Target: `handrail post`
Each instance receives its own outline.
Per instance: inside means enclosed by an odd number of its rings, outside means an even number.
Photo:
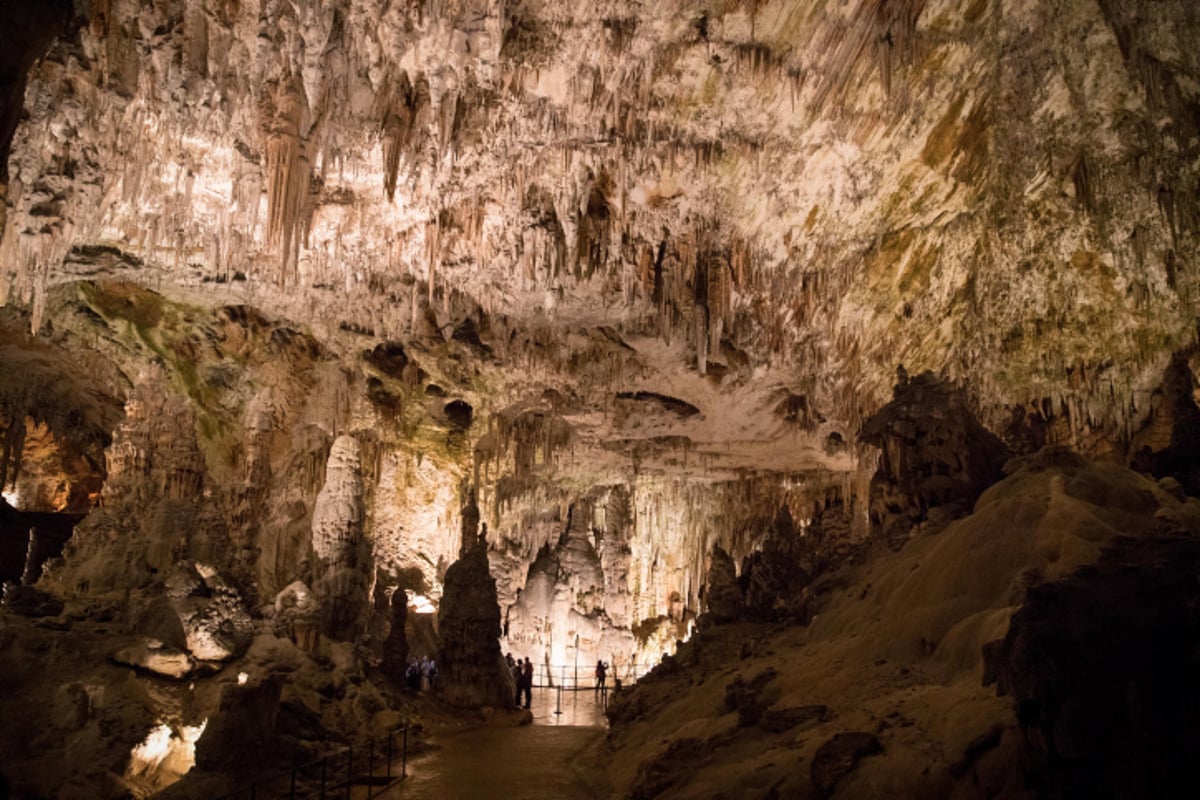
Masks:
[[[393,746],[394,730],[389,730],[387,742],[387,755],[386,778],[389,786],[391,782],[391,764],[393,756]]]
[[[409,729],[407,723],[403,730],[402,761],[402,778],[407,778],[408,735]]]
[[[321,760],[320,792],[319,796],[320,800],[325,800],[326,777],[327,767],[327,757],[323,756]]]
[[[367,798],[370,800],[373,796],[373,773],[374,751],[374,740],[372,739],[369,743],[368,770],[368,793]]]
[[[250,789],[250,800],[256,800],[256,784],[252,783]]]
[[[350,800],[352,787],[352,764],[353,752],[352,745],[349,745],[347,749],[346,786],[346,800]]]
[[[297,771],[296,766],[294,762],[291,771],[290,791],[289,800],[295,800],[296,784],[296,773]]]

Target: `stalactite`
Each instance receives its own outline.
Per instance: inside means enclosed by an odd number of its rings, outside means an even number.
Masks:
[[[384,171],[384,188],[389,201],[394,199],[400,163],[402,154],[408,149],[413,132],[417,109],[417,98],[406,71],[401,70],[393,85],[387,87],[384,94],[386,98],[382,124]]]
[[[268,118],[264,121],[268,201],[267,238],[268,246],[279,248],[281,260],[280,285],[287,284],[295,271],[302,234],[301,228],[309,183],[309,164],[302,133],[308,114],[304,85],[297,74],[279,81],[270,93],[272,103]]]
[[[427,222],[425,228],[425,256],[427,268],[426,280],[428,293],[427,300],[432,305],[435,296],[436,274],[437,267],[441,259],[442,251],[441,231],[440,218],[444,212]]]

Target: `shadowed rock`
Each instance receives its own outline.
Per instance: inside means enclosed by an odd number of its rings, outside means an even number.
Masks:
[[[494,579],[490,576],[486,548],[476,547],[450,566],[446,573],[439,615],[439,627],[442,639],[438,665],[441,696],[448,704],[462,708],[480,708],[484,706],[507,708],[512,705],[512,693],[498,641],[501,633],[500,614]]]
[[[925,520],[933,508],[944,507],[952,518],[968,514],[981,492],[1003,476],[1003,465],[1012,454],[1006,445],[977,420],[961,390],[928,371],[910,380],[901,368],[900,382],[894,387],[893,400],[865,423],[859,439],[881,449],[880,466],[871,483],[870,519],[893,545],[902,544],[911,528]]]
[[[1194,793],[1193,755],[1200,751],[1200,735],[1194,722],[1200,714],[1200,688],[1195,680],[1200,636],[1200,542],[1191,537],[1157,537],[1117,539],[1096,565],[1082,568],[1065,580],[1030,588],[1024,606],[1013,616],[1006,639],[984,647],[988,676],[996,680],[1001,694],[1011,695],[1025,738],[1024,767],[1032,784],[1044,797],[1185,797]]]
[[[738,584],[734,562],[728,553],[719,546],[714,546],[711,558],[706,595],[707,607],[707,620],[717,624],[725,624],[739,619],[744,614],[744,604],[741,590]]]
[[[402,588],[396,588],[391,599],[391,626],[383,647],[383,658],[382,669],[395,684],[400,685],[404,683],[409,647],[405,633],[405,626],[407,619],[407,592]]]
[[[821,746],[814,757],[811,772],[812,782],[822,797],[828,797],[832,795],[840,781],[853,770],[859,760],[864,757],[881,753],[883,749],[878,739],[873,734],[864,732],[838,733]]]

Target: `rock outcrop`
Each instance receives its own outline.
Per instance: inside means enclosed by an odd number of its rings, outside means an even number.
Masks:
[[[1200,706],[1200,693],[1193,678],[1197,663],[1196,641],[1200,630],[1200,589],[1195,578],[1200,567],[1200,540],[1190,537],[1116,538],[1096,563],[1060,581],[1030,588],[1005,637],[987,648],[987,674],[1011,701],[1025,738],[1022,767],[1039,796],[1057,797],[1185,796],[1194,782],[1188,756],[1200,747],[1200,737],[1193,723]]]
[[[721,547],[715,545],[711,554],[705,597],[707,618],[717,625],[738,620],[744,613],[744,599],[737,579],[736,568],[732,559]]]
[[[617,792],[637,796],[714,796],[744,793],[781,797],[998,797],[1043,792],[1048,796],[1119,796],[1148,785],[1164,797],[1179,794],[1188,781],[1185,751],[1196,739],[1183,719],[1195,705],[1195,690],[1183,674],[1194,665],[1194,596],[1200,505],[1118,465],[1093,463],[1059,447],[1010,461],[1010,474],[980,495],[974,513],[939,528],[919,528],[898,552],[886,548],[861,565],[843,565],[817,581],[836,587],[807,625],[780,630],[778,624],[738,622],[704,627],[661,667],[611,700],[605,766]],[[1001,698],[980,679],[991,674],[1009,694]]]
[[[903,373],[894,389],[894,399],[865,423],[859,438],[881,450],[879,470],[871,481],[871,517],[885,538],[899,545],[912,527],[925,520],[934,508],[944,520],[968,514],[979,494],[1003,475],[1003,466],[1011,454],[1009,448],[977,420],[961,390],[927,372],[910,379]]]

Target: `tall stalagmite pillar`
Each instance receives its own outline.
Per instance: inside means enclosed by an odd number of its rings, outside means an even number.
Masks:
[[[500,614],[495,583],[489,572],[486,548],[474,547],[451,566],[446,573],[439,615],[439,628],[442,641],[438,664],[441,694],[447,703],[462,708],[480,708],[486,706],[508,709],[512,704],[512,689],[498,641],[501,633]]]
[[[321,603],[323,632],[332,638],[353,639],[366,616],[368,557],[362,541],[363,511],[363,486],[359,443],[352,436],[338,436],[332,447],[328,458],[325,483],[317,497],[313,513],[312,530],[312,543],[315,562],[315,589]]]

